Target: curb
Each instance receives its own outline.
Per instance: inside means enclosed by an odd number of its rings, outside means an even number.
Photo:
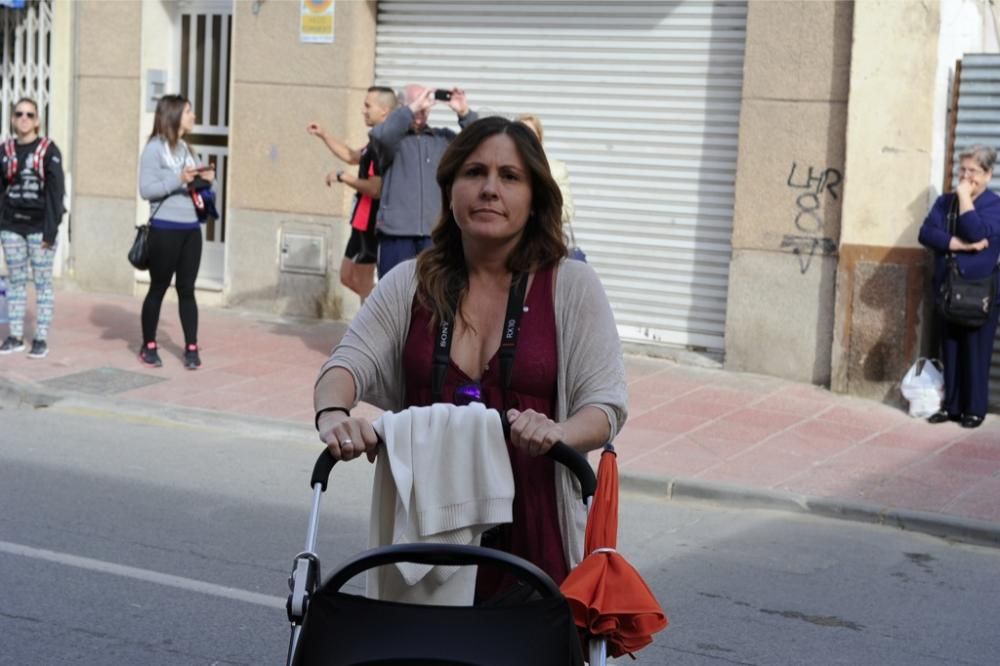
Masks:
[[[48,390],[36,384],[25,382],[16,382],[0,376],[0,404],[19,406],[26,406],[34,408],[42,408],[52,406],[63,399],[63,395],[55,391]]]
[[[75,408],[152,421],[167,421],[195,427],[204,427],[257,438],[289,439],[315,444],[318,455],[321,445],[311,424],[300,425],[295,422],[250,415],[245,415],[198,408],[167,405],[157,402],[137,400],[117,400],[112,397],[103,397],[76,391],[55,391],[27,382],[15,382],[0,376],[0,405],[37,408],[58,406],[65,409]]]
[[[805,496],[793,493],[739,486],[717,482],[678,477],[655,477],[632,472],[622,472],[620,478],[621,489],[664,500],[704,502],[732,508],[776,510],[813,515],[818,517],[887,526],[963,543],[996,548],[1000,548],[1000,524],[982,520],[895,507],[874,505],[833,498]]]
[[[620,485],[624,490],[666,500],[704,502],[732,508],[775,510],[891,527],[963,543],[1000,548],[1000,524],[982,520],[887,506],[881,506],[834,498],[805,496],[792,493],[679,477],[657,477],[625,471],[620,473]],[[121,401],[78,392],[51,390],[29,382],[16,382],[0,376],[0,405],[12,405],[16,407],[45,408],[58,404],[62,407],[91,409],[140,418],[154,418],[196,426],[220,429],[257,438],[270,437],[315,442],[317,451],[321,449],[311,425],[300,425],[287,421],[135,400]]]

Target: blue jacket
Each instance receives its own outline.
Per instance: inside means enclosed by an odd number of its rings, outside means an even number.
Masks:
[[[994,272],[1000,257],[1000,197],[987,189],[973,201],[974,209],[958,216],[955,235],[968,242],[976,242],[985,238],[989,240],[989,248],[979,252],[955,252],[957,263],[962,276],[974,279],[985,277]],[[935,256],[933,284],[936,290],[945,277],[948,248],[952,236],[948,231],[948,212],[956,194],[948,193],[937,198],[919,232],[919,242],[934,251]]]

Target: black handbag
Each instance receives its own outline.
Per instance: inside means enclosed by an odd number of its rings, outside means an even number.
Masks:
[[[127,256],[128,260],[133,267],[138,270],[148,270],[149,266],[149,237],[150,225],[153,218],[163,204],[165,200],[162,200],[152,212],[147,223],[136,227],[136,234]]]
[[[128,260],[135,269],[140,270],[148,270],[149,264],[149,233],[150,225],[148,223],[136,227],[136,234],[132,245],[128,253]]]
[[[995,272],[986,277],[973,279],[962,276],[954,253],[949,252],[946,257],[946,274],[936,295],[936,309],[940,316],[950,323],[970,328],[979,328],[988,321],[997,296],[996,278]],[[949,233],[954,235],[957,218],[957,196],[953,201],[948,217]]]

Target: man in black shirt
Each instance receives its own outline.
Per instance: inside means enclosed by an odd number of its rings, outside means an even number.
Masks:
[[[343,142],[331,136],[317,123],[313,122],[306,127],[308,132],[322,139],[333,154],[345,162],[360,165],[356,176],[341,170],[329,173],[326,179],[328,187],[335,182],[344,184],[356,190],[355,202],[350,221],[352,229],[341,265],[340,274],[341,283],[359,295],[363,302],[374,287],[374,278],[377,255],[377,243],[375,231],[375,217],[378,207],[382,179],[380,165],[371,144],[358,149],[351,149]],[[374,86],[368,89],[362,111],[366,125],[370,128],[379,125],[396,106],[396,94],[389,88]]]

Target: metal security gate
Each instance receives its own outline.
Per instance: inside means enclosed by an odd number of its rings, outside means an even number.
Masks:
[[[377,4],[376,83],[397,88],[410,83],[467,90],[471,107],[483,114],[535,113],[543,119],[546,152],[568,164],[577,213],[574,223],[576,236],[606,288],[624,340],[722,351],[724,331],[747,9],[744,1],[620,2],[416,2],[382,0]],[[440,104],[430,114],[433,125],[456,127],[455,116]]]
[[[14,103],[22,97],[29,97],[37,101],[40,107],[42,123],[41,134],[46,134],[50,93],[50,39],[53,13],[51,0],[33,0],[23,3],[23,7],[0,7],[0,129],[0,135],[7,135],[10,127],[10,116]]]
[[[967,54],[957,66],[953,92],[957,97],[957,110],[954,131],[949,138],[951,142],[944,191],[952,191],[958,180],[959,152],[974,144],[985,144],[1000,150],[1000,54]],[[1000,410],[1000,334],[994,341],[994,350],[990,376],[990,394],[991,408],[995,411]],[[1000,165],[994,167],[994,178],[988,187],[995,193],[1000,194]]]
[[[199,280],[212,282],[221,287],[225,276],[226,204],[226,190],[228,170],[230,48],[232,32],[232,1],[205,1],[179,2],[178,33],[179,44],[177,69],[180,93],[190,100],[196,116],[196,125],[188,139],[201,164],[215,164],[217,207],[222,218],[204,226],[204,248]]]
[[[49,135],[50,118],[53,9],[52,0],[0,0],[0,138],[10,133],[11,114],[16,101],[25,97],[35,100],[39,107],[41,119],[40,134]],[[53,275],[61,278],[69,252],[69,223],[60,225]],[[67,168],[65,173],[67,194],[65,202],[68,209],[72,188],[72,172]],[[61,143],[65,137],[52,137]]]

